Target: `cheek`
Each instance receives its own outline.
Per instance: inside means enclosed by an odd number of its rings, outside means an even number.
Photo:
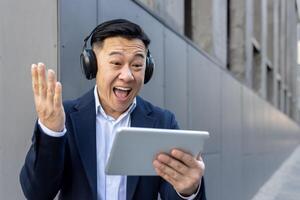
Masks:
[[[115,80],[116,74],[117,73],[112,70],[108,68],[110,67],[102,67],[104,68],[99,68],[98,72],[97,73],[97,77],[99,77],[99,81],[100,79],[103,83],[104,81],[104,84],[107,84],[113,81],[114,78]]]
[[[137,92],[140,91],[141,87],[142,88],[144,84],[144,74],[140,74],[142,75],[136,76],[136,88]]]
[[[97,77],[96,81],[97,87],[101,88],[100,89],[100,92],[103,93],[104,96],[105,94],[106,93],[110,91],[111,82],[113,82],[108,78],[111,77],[103,73],[101,75],[100,71],[98,74],[97,72]]]
[[[138,83],[142,82],[143,84],[145,74],[145,70],[143,70],[135,74],[135,77]]]

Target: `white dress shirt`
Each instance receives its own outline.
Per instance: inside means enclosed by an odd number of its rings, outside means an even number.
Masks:
[[[98,199],[105,200],[126,200],[126,176],[115,176],[105,175],[105,168],[113,142],[115,137],[116,131],[119,127],[130,127],[131,121],[130,113],[135,109],[136,105],[136,97],[130,107],[121,115],[116,119],[112,117],[107,115],[100,104],[97,91],[97,87],[95,87],[94,92],[95,97],[96,115],[96,140],[97,144],[96,148],[97,152],[97,187]]]
[[[105,168],[109,155],[116,132],[119,127],[130,127],[131,123],[131,119],[130,115],[136,106],[136,97],[130,107],[121,115],[116,119],[106,114],[101,105],[98,97],[97,86],[95,86],[94,91],[95,101],[96,123],[96,140],[97,162],[97,200],[126,200],[126,190],[127,176],[115,176],[105,175]],[[51,130],[46,127],[38,120],[39,125],[43,131],[45,133],[50,136],[57,137],[63,136],[67,132],[66,128],[61,132],[55,132]],[[188,197],[184,197],[178,193],[177,193],[181,198],[189,200],[193,200],[199,191],[200,187],[199,185],[198,190],[195,194]]]

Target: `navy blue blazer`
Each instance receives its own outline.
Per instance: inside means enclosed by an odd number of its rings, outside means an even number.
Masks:
[[[66,123],[67,133],[62,137],[55,138],[44,134],[38,125],[36,124],[32,140],[32,144],[28,153],[23,167],[20,174],[20,180],[23,191],[27,199],[35,199],[40,200],[53,199],[59,191],[59,199],[78,200],[97,200],[96,143],[96,120],[95,103],[93,90],[90,91],[76,100],[63,102],[66,115]],[[162,199],[167,199],[172,200],[181,199],[171,185],[158,176],[127,176],[127,200],[150,200],[157,199],[158,193],[160,193]],[[178,125],[173,114],[166,110],[161,109],[152,105],[141,98],[137,96],[137,105],[135,109],[131,114],[131,127],[147,127],[177,129]],[[200,191],[196,199],[201,200],[206,200],[205,193],[204,180],[202,180]]]

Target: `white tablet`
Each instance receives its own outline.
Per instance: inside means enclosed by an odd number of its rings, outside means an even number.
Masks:
[[[162,152],[169,153],[171,149],[176,148],[181,149],[192,154],[195,158],[203,149],[204,141],[209,137],[209,133],[204,131],[179,130],[169,129],[140,128],[128,127],[118,128],[108,160],[105,171],[107,175],[157,175],[154,169],[152,163],[157,153]]]

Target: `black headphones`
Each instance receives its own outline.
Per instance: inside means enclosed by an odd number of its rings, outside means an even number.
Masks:
[[[84,40],[84,44],[82,52],[80,56],[81,66],[83,70],[83,72],[88,80],[90,80],[96,77],[97,71],[97,61],[96,56],[94,52],[91,48],[87,48],[87,42],[89,39],[96,31],[97,29],[99,32],[99,27],[101,27],[101,24],[95,28]],[[144,80],[144,84],[145,84],[150,81],[151,77],[152,77],[155,66],[154,60],[149,50],[147,52],[146,62],[146,66]]]

